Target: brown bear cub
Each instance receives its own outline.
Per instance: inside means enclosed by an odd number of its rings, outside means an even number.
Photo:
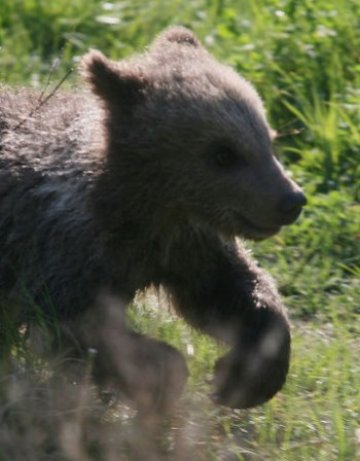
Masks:
[[[266,402],[284,385],[289,366],[290,336],[288,319],[271,278],[259,268],[235,238],[265,239],[297,219],[306,200],[301,190],[286,174],[273,154],[271,130],[266,120],[261,100],[252,86],[230,68],[219,63],[207,52],[191,32],[181,27],[172,27],[161,34],[146,53],[124,61],[112,62],[96,51],[89,52],[82,61],[82,74],[93,92],[59,92],[35,111],[39,95],[28,90],[0,89],[0,273],[2,343],[8,345],[9,317],[13,326],[34,323],[40,318],[73,358],[94,350],[93,367],[94,378],[100,383],[116,387],[142,409],[167,410],[180,394],[187,377],[186,361],[177,350],[166,344],[134,332],[125,324],[125,305],[131,302],[137,292],[152,286],[164,288],[178,313],[192,326],[229,346],[229,352],[216,363],[213,394],[215,402],[237,408],[246,408]],[[116,309],[106,307],[105,297],[118,300]]]

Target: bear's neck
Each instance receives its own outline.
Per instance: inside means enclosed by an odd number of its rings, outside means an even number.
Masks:
[[[91,194],[91,205],[96,225],[99,230],[104,247],[104,253],[111,267],[111,271],[118,284],[123,283],[126,287],[131,282],[133,291],[144,289],[151,284],[158,285],[161,280],[164,267],[168,265],[168,259],[172,249],[180,235],[184,235],[184,229],[190,231],[192,226],[185,213],[164,190],[164,184],[159,177],[156,168],[150,161],[148,165],[138,164],[134,161],[129,164],[124,161],[108,162],[94,184]]]

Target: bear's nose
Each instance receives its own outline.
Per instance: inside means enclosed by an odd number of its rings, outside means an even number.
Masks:
[[[307,199],[302,191],[295,191],[297,192],[292,192],[283,197],[278,206],[278,209],[281,214],[283,224],[289,224],[296,220],[301,212],[303,206],[307,205]]]

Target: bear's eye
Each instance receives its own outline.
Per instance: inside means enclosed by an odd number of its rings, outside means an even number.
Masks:
[[[243,162],[233,147],[226,144],[217,144],[212,146],[212,157],[215,164],[219,167],[228,169],[229,168],[234,167]]]

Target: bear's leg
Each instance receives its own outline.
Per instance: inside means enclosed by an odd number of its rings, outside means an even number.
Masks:
[[[217,237],[204,234],[192,242],[189,238],[179,246],[181,250],[168,270],[165,285],[172,295],[179,313],[193,326],[230,345],[230,352],[219,360],[215,368],[215,386],[214,399],[219,403],[238,408],[246,408],[267,402],[283,385],[288,372],[290,353],[290,329],[287,316],[271,278],[254,263],[244,249],[238,248],[234,242],[225,243]]]
[[[245,322],[240,331],[239,338],[228,353],[217,361],[215,368],[214,386],[215,390],[213,398],[218,403],[237,408],[247,408],[262,404],[273,397],[281,388],[285,382],[288,371],[290,355],[290,337],[289,328],[283,320],[276,315],[268,315],[259,311],[259,315],[254,316],[253,322]]]
[[[20,331],[21,322],[19,322],[19,316],[17,310],[18,310],[16,305],[12,305],[10,301],[4,301],[0,299],[0,362],[8,360],[12,347],[16,344],[22,341],[22,335]],[[0,291],[0,298],[2,293]]]
[[[99,341],[97,345],[93,372],[95,380],[99,385],[118,390],[135,403],[138,410],[142,413],[166,413],[174,407],[183,390],[188,374],[184,358],[176,349],[162,341],[158,341],[131,331],[114,332],[109,332],[106,340]]]
[[[135,332],[126,327],[123,320],[125,311],[124,306],[112,299],[109,303],[103,302],[95,308],[89,311],[74,322],[64,324],[63,329],[68,342],[73,340],[75,356],[80,350],[81,355],[91,357],[92,365],[92,373],[95,381],[100,387],[118,392],[133,402],[142,415],[155,413],[162,414],[170,411],[175,405],[181,394],[187,379],[188,373],[184,357],[173,347],[165,343]]]

